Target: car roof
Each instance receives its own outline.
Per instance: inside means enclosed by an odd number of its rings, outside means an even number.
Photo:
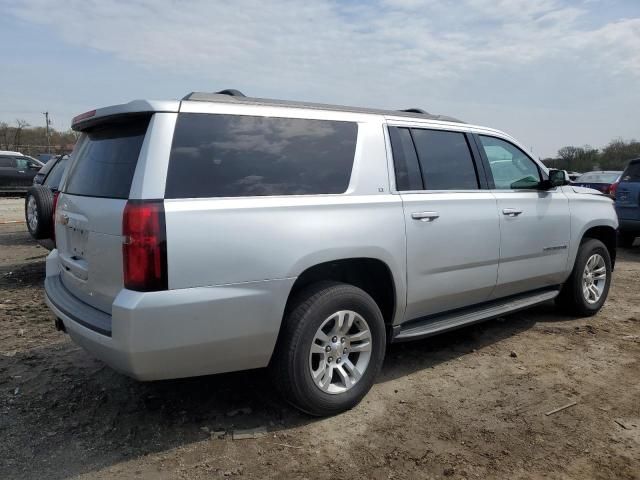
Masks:
[[[25,156],[25,155],[19,152],[13,151],[1,151],[0,149],[0,155],[20,156]]]

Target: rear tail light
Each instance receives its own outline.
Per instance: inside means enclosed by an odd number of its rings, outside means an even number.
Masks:
[[[55,248],[56,242],[55,234],[56,218],[56,211],[58,202],[59,192],[60,191],[55,191],[53,194],[52,212],[51,229],[51,238]]]
[[[129,200],[124,210],[123,221],[123,260],[124,282],[125,288],[138,291],[156,291],[168,289],[165,216],[163,201],[133,201]]]
[[[617,182],[612,183],[607,189],[605,193],[607,194],[613,198],[615,198],[618,186],[619,186],[619,181],[615,181]]]

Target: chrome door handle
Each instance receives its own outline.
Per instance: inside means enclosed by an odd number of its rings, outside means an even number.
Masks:
[[[518,216],[523,213],[523,211],[519,209],[511,208],[505,208],[501,211],[504,215],[514,217]]]
[[[411,214],[411,218],[415,220],[420,220],[426,222],[430,222],[440,217],[439,213],[431,211],[426,211],[424,212],[415,212]]]

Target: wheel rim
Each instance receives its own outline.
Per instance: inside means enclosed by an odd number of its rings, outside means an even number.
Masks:
[[[596,254],[591,255],[586,263],[582,280],[582,289],[585,300],[590,304],[594,304],[598,302],[602,296],[605,286],[607,278],[606,264],[602,255],[596,253]]]
[[[354,311],[344,310],[330,315],[319,327],[312,342],[309,354],[309,367],[311,376],[316,386],[326,393],[333,394],[339,394],[350,390],[363,376],[368,366],[371,357],[372,345],[371,330],[363,317]]]
[[[38,224],[38,212],[36,202],[34,197],[30,196],[27,203],[27,221],[31,231],[36,231]]]

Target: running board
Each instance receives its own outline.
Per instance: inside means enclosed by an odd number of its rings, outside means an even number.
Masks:
[[[559,293],[559,289],[553,289],[511,297],[494,301],[477,306],[456,311],[427,317],[409,322],[405,327],[401,325],[391,340],[395,342],[408,341],[426,337],[508,314],[554,299]]]

